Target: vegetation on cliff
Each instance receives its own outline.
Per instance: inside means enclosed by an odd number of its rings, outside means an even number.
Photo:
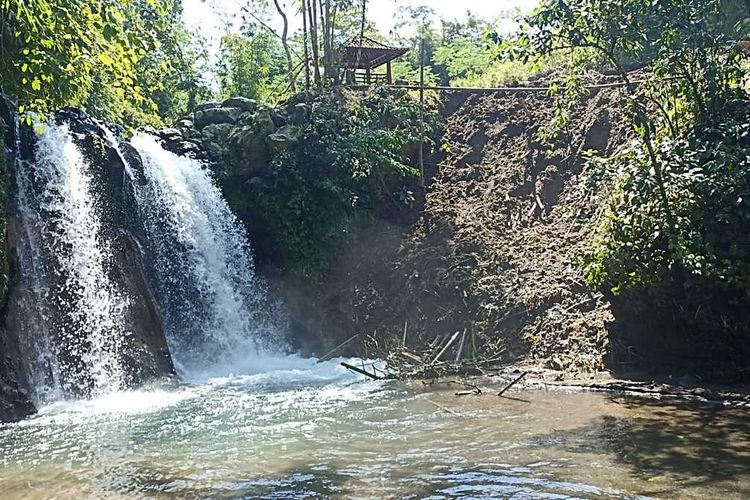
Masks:
[[[590,282],[621,296],[649,304],[654,314],[671,317],[676,329],[699,325],[700,336],[709,331],[724,334],[724,341],[735,342],[747,325],[747,316],[733,312],[750,300],[750,253],[742,241],[750,227],[747,193],[750,188],[748,156],[750,152],[750,106],[743,88],[745,54],[739,40],[748,33],[747,21],[742,20],[740,3],[711,0],[675,0],[655,3],[583,0],[572,2],[548,2],[527,19],[528,29],[507,48],[515,54],[568,52],[572,61],[584,59],[574,53],[586,53],[617,74],[627,96],[627,120],[639,139],[610,160],[596,160],[613,184],[609,207],[591,250],[580,261]],[[635,82],[629,70],[635,65],[645,66],[647,83]],[[569,79],[569,88],[576,85],[575,79]]]
[[[241,164],[249,159],[228,152],[225,159],[232,169],[225,177],[224,188],[228,197],[254,230],[254,236],[273,250],[273,264],[303,277],[319,277],[356,235],[363,222],[375,215],[390,218],[404,217],[416,208],[420,182],[416,151],[421,132],[428,152],[432,146],[431,138],[438,129],[439,121],[434,111],[427,112],[424,130],[419,127],[419,102],[414,94],[402,91],[361,94],[344,91],[300,96],[285,105],[286,118],[277,116],[275,120],[294,123],[284,125],[271,136],[271,150],[265,165],[254,165],[251,176],[238,180],[236,173],[246,171]]]

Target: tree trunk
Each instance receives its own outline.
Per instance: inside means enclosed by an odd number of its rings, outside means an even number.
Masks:
[[[288,42],[288,19],[280,5],[278,0],[274,0],[274,4],[283,21],[283,29],[281,37],[282,44],[285,54],[290,88],[293,93],[296,93],[295,77],[291,54]]]
[[[342,82],[340,80],[339,61],[339,56],[337,48],[335,44],[335,36],[336,22],[338,9],[335,3],[332,8],[331,17],[329,22],[330,24],[330,45],[332,66],[334,69],[334,84],[338,85]]]
[[[318,32],[317,9],[317,0],[308,1],[308,10],[310,25],[309,24],[310,32],[310,38],[312,50],[312,59],[314,79],[316,86],[320,86],[321,78],[319,64],[319,49]]]
[[[366,21],[366,10],[367,0],[362,0],[361,24],[360,29],[360,45],[359,49],[357,53],[356,66],[358,66],[361,60],[363,40],[364,36]]]
[[[305,82],[305,89],[308,90],[310,89],[310,70],[309,63],[310,55],[309,57],[308,35],[307,10],[306,0],[301,0],[301,4],[303,21],[303,42]]]
[[[330,0],[321,1],[321,10],[320,14],[323,32],[323,47],[324,71],[324,75],[328,80],[332,79],[332,70],[333,70],[331,49],[330,42]]]

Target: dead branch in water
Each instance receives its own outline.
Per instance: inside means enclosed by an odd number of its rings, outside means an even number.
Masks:
[[[344,362],[340,365],[350,370],[358,373],[375,380],[380,380],[384,377],[379,376],[375,373],[370,373],[363,369],[356,367]]]
[[[502,396],[505,392],[521,380],[529,373],[527,372],[523,372],[522,374],[507,385],[498,393],[498,396]]]
[[[319,359],[318,362],[328,361],[341,351],[343,348],[347,346],[359,337],[359,335],[354,335],[354,336],[345,341],[334,348],[326,354]]]

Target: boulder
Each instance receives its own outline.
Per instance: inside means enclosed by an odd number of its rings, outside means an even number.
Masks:
[[[288,118],[289,118],[285,109],[281,108],[271,112],[272,119],[276,127],[283,127],[289,123]]]
[[[170,143],[175,143],[183,141],[183,135],[181,131],[177,129],[173,128],[166,128],[158,131],[158,136],[164,141]]]
[[[193,142],[185,140],[174,144],[168,149],[176,154],[183,156],[187,156],[193,158],[202,158],[204,152],[199,145]]]
[[[183,139],[188,139],[192,130],[194,129],[194,124],[192,120],[186,119],[182,119],[175,123],[174,128],[180,131],[182,135]]]
[[[219,144],[227,142],[230,133],[234,127],[232,124],[224,123],[217,124],[208,125],[202,129],[201,134],[202,138],[211,142],[219,143]]]
[[[307,104],[303,103],[298,103],[291,108],[288,113],[288,120],[291,125],[302,125],[308,121],[310,117],[310,108]]]
[[[211,108],[197,111],[195,114],[194,124],[197,129],[201,129],[206,126],[212,124],[220,124],[227,123],[232,124],[236,123],[239,118],[243,114],[243,110],[239,108]]]
[[[203,103],[199,104],[195,107],[194,112],[204,111],[204,110],[221,107],[220,103],[213,101]]]
[[[244,97],[234,97],[224,101],[222,104],[222,107],[231,108],[237,108],[241,109],[245,112],[253,113],[257,110],[258,106],[257,101]]]
[[[253,115],[252,119],[252,123],[254,124],[258,134],[266,136],[272,134],[276,130],[276,126],[271,115],[270,110],[266,109],[262,109]]]
[[[228,141],[229,147],[235,160],[231,166],[231,174],[240,177],[248,177],[259,173],[267,169],[270,159],[268,147],[265,140],[267,135],[250,126],[236,127],[230,134]]]
[[[267,144],[271,153],[275,155],[276,154],[292,151],[297,145],[301,135],[301,129],[294,125],[288,125],[281,128],[266,138]]]

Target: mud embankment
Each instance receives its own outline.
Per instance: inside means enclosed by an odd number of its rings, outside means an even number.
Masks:
[[[620,117],[621,99],[616,88],[594,91],[572,112],[570,121],[550,144],[540,141],[540,128],[550,126],[555,114],[553,99],[542,93],[443,94],[446,127],[440,151],[427,160],[428,182],[423,210],[415,224],[374,220],[340,259],[322,285],[275,281],[288,303],[300,331],[325,339],[329,347],[358,333],[363,354],[382,354],[405,339],[408,346],[417,348],[466,329],[465,355],[507,362],[530,360],[556,369],[597,371],[604,368],[613,317],[607,299],[587,287],[579,270],[572,264],[590,241],[595,225],[602,218],[607,188],[598,171],[586,161],[591,150],[606,158],[627,140],[629,132]]]

